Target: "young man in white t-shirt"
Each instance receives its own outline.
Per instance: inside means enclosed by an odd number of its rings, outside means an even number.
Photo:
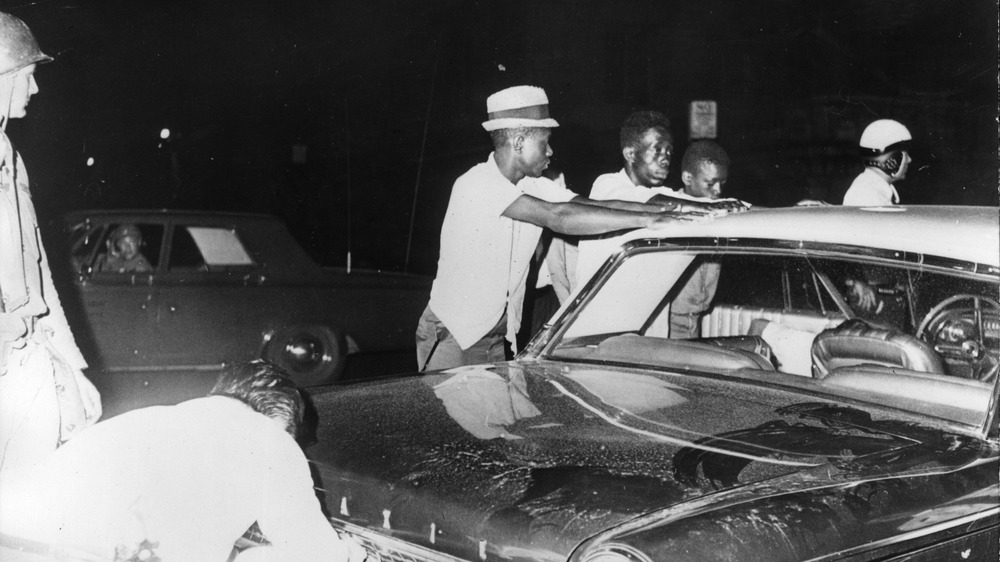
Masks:
[[[613,201],[592,201],[542,177],[553,153],[549,142],[552,131],[559,124],[549,116],[547,96],[541,87],[517,86],[492,94],[487,100],[488,120],[482,124],[492,137],[495,152],[456,180],[442,228],[438,270],[428,305],[420,319],[416,334],[418,366],[422,371],[506,360],[504,339],[513,343],[518,330],[529,263],[543,227],[564,234],[596,234],[623,229],[652,227],[689,217],[658,205]]]

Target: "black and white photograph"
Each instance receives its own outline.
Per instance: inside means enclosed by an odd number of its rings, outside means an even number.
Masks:
[[[0,0],[0,562],[469,562],[1000,561],[1000,4],[995,0],[326,0]]]

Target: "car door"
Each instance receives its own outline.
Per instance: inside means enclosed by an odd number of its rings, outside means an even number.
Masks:
[[[158,337],[159,353],[164,365],[195,370],[216,370],[225,362],[249,359],[259,356],[263,334],[272,301],[281,297],[272,291],[273,300],[268,298],[260,265],[254,262],[234,226],[179,220],[173,223],[169,234],[168,255],[160,284]]]
[[[70,227],[71,261],[75,279],[76,298],[66,298],[64,304],[70,310],[78,306],[82,307],[83,314],[72,315],[85,327],[74,326],[76,338],[93,365],[112,371],[134,370],[156,365],[159,359],[156,333],[158,320],[157,283],[165,225],[154,221],[132,222],[116,217],[105,219],[88,219]],[[102,266],[113,252],[113,236],[124,227],[131,227],[141,234],[140,252],[148,263],[148,267],[111,268]]]

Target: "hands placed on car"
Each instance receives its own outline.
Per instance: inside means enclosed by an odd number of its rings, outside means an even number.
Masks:
[[[720,216],[731,213],[744,212],[750,208],[750,204],[737,199],[730,198],[709,202],[697,202],[683,203],[679,210],[683,212],[700,212],[712,216]]]
[[[795,204],[795,206],[808,207],[820,207],[831,206],[831,204],[822,200],[812,199],[802,199]]]

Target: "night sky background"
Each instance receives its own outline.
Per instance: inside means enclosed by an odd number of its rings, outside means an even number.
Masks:
[[[29,23],[43,50],[57,59],[35,72],[41,91],[31,102],[28,118],[12,122],[7,131],[26,160],[41,221],[50,230],[64,211],[91,208],[167,208],[262,212],[281,216],[307,250],[325,265],[343,265],[350,250],[355,266],[434,274],[439,231],[453,179],[490,153],[489,137],[482,129],[487,94],[518,83],[545,87],[560,128],[553,133],[554,166],[565,173],[572,189],[586,195],[595,176],[622,168],[617,127],[633,109],[660,109],[671,118],[677,154],[668,184],[679,186],[679,157],[688,142],[688,106],[692,100],[715,100],[719,106],[718,139],[734,160],[726,193],[766,206],[788,205],[806,196],[837,202],[860,169],[855,147],[862,128],[874,118],[901,119],[915,135],[914,163],[899,189],[903,202],[997,206],[998,10],[995,0],[696,1],[630,0],[467,1],[169,0],[13,0],[0,6]]]

